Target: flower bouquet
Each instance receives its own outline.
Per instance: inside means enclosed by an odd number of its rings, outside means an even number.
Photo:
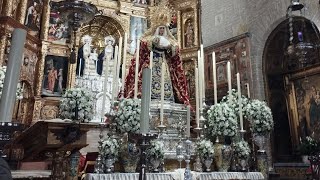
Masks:
[[[115,113],[115,117],[114,122],[117,129],[121,133],[126,133],[124,132],[131,133],[138,133],[140,128],[140,124],[141,104],[141,100],[139,99],[124,99],[119,102],[118,108]]]
[[[6,72],[6,66],[2,66],[1,68],[0,66],[0,98],[1,100],[2,90],[3,92],[4,83]],[[16,98],[18,99],[22,99],[23,97],[23,88],[22,88],[20,83],[18,83],[17,86]]]
[[[309,136],[307,136],[307,137],[300,141],[300,146],[298,148],[299,153],[302,155],[307,155],[309,156],[317,152],[318,152],[319,148],[319,142],[316,141],[316,140]]]
[[[206,123],[207,127],[208,135],[213,137],[214,136],[225,136],[234,137],[236,134],[238,127],[238,121],[237,123],[238,117],[235,111],[232,107],[230,107],[228,103],[222,102],[209,107],[211,108],[207,111],[207,119]]]
[[[221,102],[228,103],[229,107],[233,109],[238,117],[239,115],[239,101],[238,92],[234,89],[232,89],[231,92],[231,96],[229,96],[229,91],[227,95],[222,98]],[[249,99],[243,95],[241,97],[241,101],[242,107],[244,107],[249,103]]]
[[[240,140],[240,141],[233,144],[234,148],[234,152],[237,157],[241,159],[246,159],[250,157],[251,150],[249,146],[248,142],[244,141],[245,140]]]
[[[197,145],[196,150],[198,154],[199,152],[200,157],[207,158],[213,158],[214,154],[214,150],[213,143],[209,140],[204,139],[197,143]]]
[[[61,118],[70,119],[74,121],[86,122],[90,121],[93,117],[93,111],[94,113],[93,104],[93,95],[84,89],[80,88],[71,88],[73,89],[68,89],[62,97],[62,99],[60,102],[60,108],[59,110]],[[76,110],[78,114],[78,117],[76,117]]]
[[[117,140],[109,136],[102,141],[102,145],[101,154],[106,158],[110,158],[110,157],[114,158],[118,156],[120,146]]]
[[[274,124],[271,110],[264,101],[256,100],[252,100],[245,106],[244,107],[244,116],[248,118],[250,121],[251,128],[250,126],[250,128],[253,133],[261,134],[265,134],[270,132],[273,128]]]
[[[150,162],[153,167],[153,171],[155,172],[157,172],[159,171],[158,168],[159,167],[161,162],[164,158],[164,148],[163,150],[164,145],[161,141],[153,140],[152,142],[151,140],[150,146],[146,151],[147,157],[148,157]]]

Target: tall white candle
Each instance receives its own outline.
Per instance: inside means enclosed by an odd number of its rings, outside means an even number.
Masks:
[[[199,74],[198,72],[198,68],[195,68],[195,81],[196,91],[195,90],[196,97],[196,120],[197,128],[199,128],[199,82],[198,78]]]
[[[190,137],[190,107],[188,104],[187,109],[187,122],[186,126],[187,124],[186,132],[186,136],[189,137]]]
[[[150,51],[150,62],[149,67],[151,71],[150,76],[151,74],[150,81],[150,101],[151,103],[151,99],[152,91],[151,93],[152,85],[152,71],[153,73],[152,69],[153,63],[152,65],[153,61],[153,51]]]
[[[212,52],[212,59],[213,75],[213,79],[214,95],[214,104],[217,104],[217,78],[216,67],[216,63],[215,52]]]
[[[205,69],[204,71],[205,64],[204,49],[203,45],[202,43],[200,47],[201,51],[201,72],[200,76],[202,76],[201,80],[202,82],[201,81],[202,87],[201,86],[202,94],[202,98],[203,100],[201,101],[205,100],[205,88],[206,90],[205,83]]]
[[[150,82],[151,74],[150,76],[151,71],[149,68],[145,68],[143,69],[142,84],[142,88],[141,107],[141,111],[140,128],[140,132],[143,134],[145,134],[149,132],[149,119],[150,101]]]
[[[116,100],[119,92],[119,77],[120,69],[122,54],[122,47],[123,43],[122,42],[123,38],[121,37],[120,36],[119,41],[118,57],[117,63],[116,76],[115,92],[116,94],[115,93]]]
[[[138,90],[138,81],[139,65],[139,57],[140,45],[140,41],[138,38],[137,42],[136,57],[135,61],[136,65],[135,66],[135,81],[134,94],[134,98],[137,98]]]
[[[81,76],[81,69],[82,63],[82,59],[79,59],[79,70],[78,75]]]
[[[232,97],[231,96],[232,92],[231,89],[232,91],[231,78],[231,65],[229,60],[227,63],[227,72],[228,86],[229,97]],[[232,98],[230,98],[228,98],[230,99]]]
[[[240,125],[240,129],[243,130],[243,117],[242,108],[242,104],[241,89],[240,75],[241,74],[237,73],[237,81],[238,97],[239,113]]]
[[[164,76],[166,72],[165,71],[165,64],[166,63],[162,62],[161,71],[161,100],[160,115],[160,125],[163,125],[163,114],[164,112],[163,113],[164,109],[164,78],[165,78]]]
[[[201,77],[202,73],[201,56],[201,51],[198,50],[198,86],[199,90],[198,88],[199,98],[199,109],[201,112],[203,104],[202,100],[203,102],[202,95],[202,86],[203,88],[202,84],[203,80],[202,82],[203,77]]]
[[[250,90],[249,83],[246,83],[247,95],[248,98],[250,98]]]
[[[125,83],[126,71],[126,63],[127,47],[127,33],[125,33],[124,38],[124,45],[123,56],[122,71],[122,95],[124,92]]]
[[[114,102],[114,98],[116,95],[116,88],[117,76],[117,72],[118,56],[118,46],[115,46],[114,65],[113,63],[112,74],[113,78],[112,85],[111,103],[112,106]]]
[[[111,59],[107,58],[106,57],[104,69],[105,70],[104,77],[105,79],[104,80],[103,95],[102,105],[101,114],[101,119],[103,119],[104,118],[105,110],[106,99],[107,91],[108,75],[109,61]]]

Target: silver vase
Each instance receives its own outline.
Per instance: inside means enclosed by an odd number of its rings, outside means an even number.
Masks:
[[[259,148],[260,149],[256,151],[261,152],[266,152],[267,140],[268,134],[263,134],[255,133],[254,135],[253,133],[253,138],[255,143]]]
[[[106,170],[105,168],[105,173],[112,173],[114,168],[114,164],[113,166],[114,162],[114,158],[109,158],[109,157],[105,159],[105,166]]]
[[[233,150],[231,146],[232,145],[223,145],[221,151],[222,159],[222,163],[220,168],[219,171],[223,172],[227,172],[229,169],[231,165],[231,160],[233,156]]]
[[[151,164],[153,169],[153,172],[159,172],[159,169],[158,169],[160,165],[161,161],[160,159],[156,158],[151,158],[150,161]]]
[[[241,168],[242,173],[243,172],[247,171],[248,163],[248,158],[239,158],[239,164]]]
[[[206,172],[210,172],[211,171],[211,167],[213,160],[213,158],[211,157],[204,157],[203,160],[203,164],[204,164],[206,168]]]

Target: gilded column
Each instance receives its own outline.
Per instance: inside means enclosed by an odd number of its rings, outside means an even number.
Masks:
[[[48,40],[48,33],[49,25],[50,13],[50,9],[49,0],[45,0],[44,2],[44,6],[42,7],[44,7],[42,16],[41,29],[41,36],[40,34],[41,40],[46,40],[44,41]]]
[[[17,14],[17,20],[20,22],[18,23],[24,24],[25,22],[25,18],[26,14],[27,4],[28,0],[21,0],[20,4],[20,8]]]
[[[181,36],[182,27],[183,27],[181,20],[181,12],[179,9],[177,12],[177,40],[179,44],[181,49],[183,48]]]
[[[5,51],[7,43],[8,35],[8,34],[7,30],[4,30],[5,33],[2,35],[1,34],[0,43],[0,66],[3,66],[4,64]]]
[[[6,16],[12,16],[12,12],[13,2],[12,0],[7,0],[3,2],[1,15]]]
[[[43,78],[43,74],[44,68],[45,58],[47,54],[48,48],[48,44],[50,44],[46,42],[42,42],[41,53],[39,54],[41,54],[36,67],[37,69],[36,73],[35,71],[36,76],[35,91],[35,97],[40,97],[41,95],[42,84]]]

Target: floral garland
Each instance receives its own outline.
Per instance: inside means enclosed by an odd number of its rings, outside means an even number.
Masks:
[[[6,71],[7,66],[6,68],[6,66],[2,66],[1,68],[0,66],[0,96],[1,98],[2,94],[4,83]],[[22,88],[20,83],[18,83],[17,86],[16,98],[18,99],[22,99],[23,97],[23,88]]]
[[[208,134],[212,136],[225,136],[234,137],[236,134],[238,126],[238,117],[235,112],[234,109],[229,106],[228,103],[222,103],[224,102],[213,105],[210,108],[207,112],[207,120],[206,122]]]
[[[255,99],[256,100],[251,100],[244,108],[244,114],[250,121],[250,128],[253,133],[263,134],[266,133],[270,132],[273,128],[274,124],[271,110],[264,101],[257,100]]]
[[[205,158],[212,157],[214,156],[214,152],[213,143],[211,141],[204,139],[202,140],[198,143],[197,144],[197,149],[196,149],[200,156],[200,157]]]
[[[94,113],[93,100],[93,94],[81,88],[73,88],[66,90],[65,94],[61,97],[63,97],[60,102],[60,108],[59,110],[61,118],[70,119],[75,120],[76,113],[75,109],[77,104],[78,108],[78,120],[80,120],[80,122],[86,122],[90,121],[93,117]]]
[[[251,150],[249,146],[248,142],[244,141],[245,140],[240,140],[240,141],[233,144],[234,148],[234,152],[237,156],[238,158],[242,159],[246,159],[250,156]]]
[[[164,160],[164,148],[163,150],[164,145],[161,141],[153,140],[152,142],[151,140],[150,146],[146,151],[148,157],[162,160],[163,158]]]
[[[117,157],[119,153],[120,146],[117,140],[108,136],[107,138],[102,141],[102,147],[101,152],[102,156],[106,158],[109,157]]]
[[[121,132],[122,133],[138,133],[140,129],[140,121],[141,115],[140,117],[141,111],[141,100],[139,99],[122,99],[119,104],[117,110],[115,113],[115,123],[117,130]]]

